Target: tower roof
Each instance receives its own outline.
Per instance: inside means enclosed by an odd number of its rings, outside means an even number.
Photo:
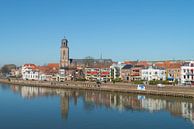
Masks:
[[[65,36],[64,37],[61,41],[61,47],[68,47],[68,41]]]

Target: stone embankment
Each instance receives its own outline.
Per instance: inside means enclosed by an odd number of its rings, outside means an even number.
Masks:
[[[176,86],[164,86],[166,87],[148,86],[150,85],[145,86],[145,90],[137,90],[137,85],[133,85],[125,83],[115,83],[117,84],[107,83],[97,84],[93,82],[81,82],[73,81],[57,82],[39,81],[31,81],[11,79],[0,79],[0,83],[10,84],[24,86],[44,87],[51,88],[73,89],[80,90],[91,90],[100,91],[119,92],[127,93],[144,94],[152,95],[165,96],[186,97],[187,98],[194,98],[194,87]]]

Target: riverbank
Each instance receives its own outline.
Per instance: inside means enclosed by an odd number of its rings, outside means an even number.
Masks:
[[[56,82],[38,81],[20,80],[10,79],[12,80],[4,79],[0,79],[0,83],[10,84],[14,85],[27,86],[41,87],[54,88],[68,89],[85,90],[105,91],[112,92],[131,93],[138,94],[157,95],[160,96],[172,96],[177,97],[194,98],[194,87],[173,86],[158,87],[156,86],[145,86],[145,90],[137,90],[137,85],[133,85],[125,83],[115,83],[117,84],[107,83],[97,84],[93,82],[80,82],[74,81]]]

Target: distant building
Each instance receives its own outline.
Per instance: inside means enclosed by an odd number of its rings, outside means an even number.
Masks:
[[[94,81],[98,80],[103,81],[109,81],[110,79],[110,73],[111,69],[109,68],[101,68],[97,67],[99,68],[85,68],[85,79],[88,80]]]
[[[142,69],[147,67],[150,66],[150,65],[151,64],[146,61],[138,61],[131,69],[131,81],[137,81],[142,80],[141,77],[141,71]]]
[[[70,59],[70,66],[73,67],[81,68],[92,67],[98,67],[102,65],[104,67],[110,67],[113,63],[114,62],[110,59],[91,59],[93,58],[89,59],[85,58],[87,59]]]
[[[111,70],[111,79],[121,79],[121,69],[126,65],[120,62],[118,63],[116,62],[114,63],[110,66]]]
[[[121,70],[121,79],[126,82],[131,82],[132,80],[131,75],[132,71],[131,70],[133,67],[133,65],[129,64],[125,65]]]
[[[181,65],[181,83],[184,84],[189,84],[190,86],[190,84],[194,85],[194,61],[187,61],[189,62],[185,62],[183,65],[182,67]]]
[[[30,70],[30,68],[27,72],[26,70],[22,76],[24,80],[39,80],[39,72],[34,70]]]
[[[47,81],[51,81],[56,80],[56,77],[54,76],[58,75],[59,71],[59,64],[57,63],[49,63],[48,65],[42,66],[38,66],[39,74],[39,80]]]
[[[150,81],[153,80],[166,80],[166,78],[165,69],[156,67],[154,66],[150,66],[141,70],[141,79],[144,80]]]
[[[159,62],[155,63],[155,66],[162,68],[164,68],[166,71],[166,76],[168,81],[176,81],[174,80],[180,81],[181,77],[181,68],[182,62],[175,62],[169,61],[165,61],[163,62]]]
[[[22,76],[21,73],[21,67],[17,67],[16,69],[11,69],[10,76],[13,77],[20,78]]]
[[[34,64],[26,64],[22,66],[22,78],[25,80],[39,80],[39,72],[36,65]]]
[[[34,64],[24,64],[22,67],[22,75],[26,70],[30,69],[34,69],[33,70],[37,69],[37,66]]]
[[[59,70],[59,64],[57,63],[50,63],[50,64],[42,66],[38,66],[38,68],[41,74],[42,73],[47,74],[47,75],[51,75],[58,74]]]
[[[126,64],[122,67],[121,72],[121,77],[123,81],[128,82],[132,82],[136,81],[141,80],[141,72],[142,68],[148,67],[150,64],[149,62],[145,61],[126,61],[121,64]]]
[[[131,68],[131,81],[136,81],[141,80],[141,71],[143,67],[144,69],[144,66],[139,65],[135,65],[135,66]]]
[[[60,56],[60,66],[57,77],[56,78],[57,82],[59,80],[76,80],[83,79],[84,77],[83,73],[88,73],[83,71],[86,67],[86,72],[89,69],[108,68],[110,68],[110,65],[112,65],[112,60],[110,59],[94,59],[90,57],[91,58],[81,59],[70,59],[69,56],[69,51],[68,40],[65,38],[64,37],[61,41]],[[106,75],[101,75],[104,76],[108,76]],[[101,78],[105,78],[107,77],[103,77]],[[104,69],[102,69],[103,72]]]
[[[69,53],[68,40],[65,38],[61,40],[60,56],[60,67],[63,68],[69,67]]]

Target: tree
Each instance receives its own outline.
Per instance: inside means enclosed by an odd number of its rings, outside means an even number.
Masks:
[[[5,75],[10,73],[12,69],[16,69],[16,65],[14,64],[6,64],[8,65],[4,65],[1,69],[2,74]]]

